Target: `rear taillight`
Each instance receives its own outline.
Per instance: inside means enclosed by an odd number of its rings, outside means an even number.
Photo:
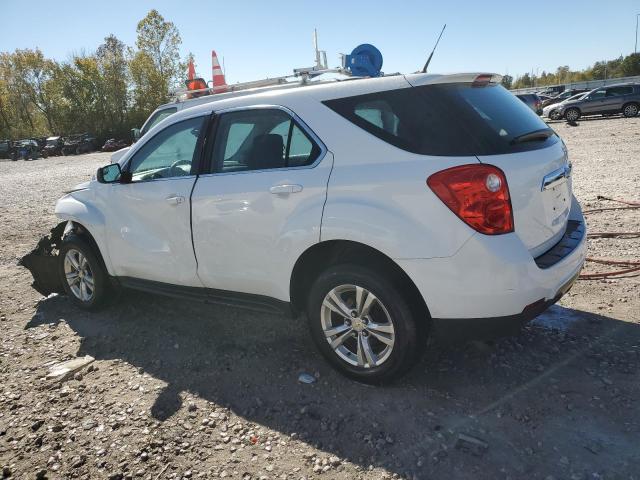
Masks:
[[[454,167],[433,174],[427,180],[427,184],[440,200],[462,220],[480,233],[491,235],[496,235],[512,232],[514,228],[513,216],[508,187],[504,173],[498,168],[492,165],[474,164]]]

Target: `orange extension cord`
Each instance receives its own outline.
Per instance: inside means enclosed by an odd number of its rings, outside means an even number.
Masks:
[[[608,272],[598,272],[580,275],[579,279],[590,280],[622,275],[638,271],[640,271],[640,262],[621,260],[598,259],[596,258],[588,257],[584,260],[595,263],[606,265],[622,265],[630,268]],[[607,200],[627,205],[623,207],[611,207],[588,210],[584,211],[583,214],[595,213],[604,211],[619,210],[636,209],[640,208],[640,202],[629,201],[616,199],[602,196],[598,196],[597,199],[602,200]],[[588,238],[634,238],[640,236],[640,232],[592,232],[587,235]]]

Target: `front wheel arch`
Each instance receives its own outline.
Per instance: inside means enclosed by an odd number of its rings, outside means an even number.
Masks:
[[[575,107],[569,107],[564,113],[564,118],[569,121],[575,121],[579,119],[581,115],[581,112],[579,108]],[[576,118],[571,118],[569,117],[573,117],[573,113],[569,112],[574,112],[578,115],[574,117]]]
[[[84,239],[90,244],[99,260],[106,273],[108,271],[102,253],[94,237],[86,226],[74,220],[69,221],[71,224],[70,229],[65,229],[66,233],[72,233],[79,237]]]

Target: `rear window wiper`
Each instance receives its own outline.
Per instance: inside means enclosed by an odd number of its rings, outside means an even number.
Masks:
[[[510,142],[513,146],[514,144],[523,143],[531,141],[538,141],[545,140],[556,133],[554,130],[550,128],[535,130],[531,132],[523,134],[513,138]]]

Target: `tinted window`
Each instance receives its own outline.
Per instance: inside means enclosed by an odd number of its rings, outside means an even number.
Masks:
[[[606,92],[605,90],[598,90],[593,92],[588,96],[588,100],[595,100],[603,98],[605,96]]]
[[[619,87],[615,87],[609,88],[606,91],[606,96],[610,97],[611,96],[616,96],[632,94],[633,92],[633,87],[629,86],[623,86]]]
[[[453,156],[490,155],[542,148],[557,142],[558,138],[554,135],[545,140],[512,144],[513,139],[526,133],[548,128],[546,124],[523,103],[500,85],[476,87],[466,84],[444,84],[413,87],[327,101],[323,103],[353,123],[379,138],[399,148],[415,153],[427,155]]]
[[[133,156],[127,169],[133,174],[133,181],[137,181],[176,177],[190,175],[199,135],[204,118],[198,117],[170,125],[147,141]]]
[[[222,114],[218,122],[211,163],[213,171],[224,172],[259,170],[304,166],[312,164],[320,155],[320,147],[296,123],[286,112],[276,109],[253,109]]]
[[[141,131],[141,135],[143,135],[147,132],[154,126],[167,117],[177,112],[177,107],[171,107],[155,112],[146,123]]]

